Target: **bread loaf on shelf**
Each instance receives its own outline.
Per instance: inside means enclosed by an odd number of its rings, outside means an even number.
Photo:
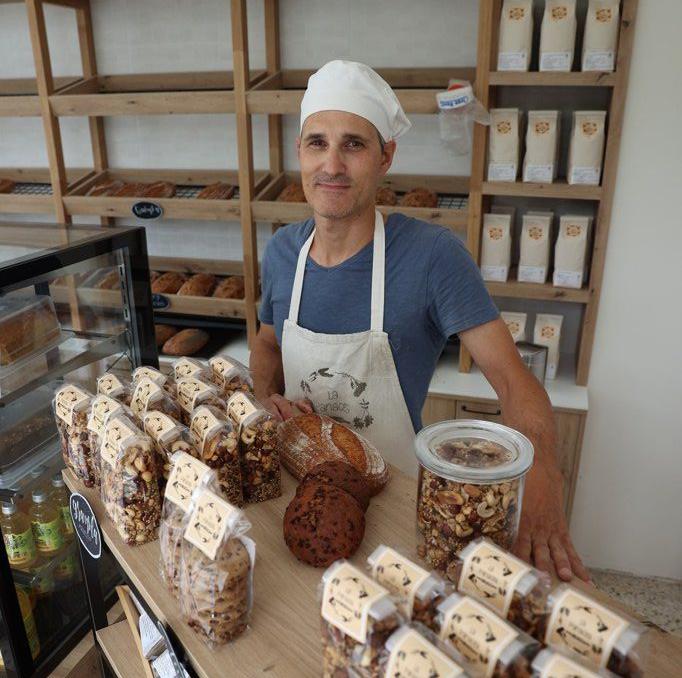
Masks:
[[[187,296],[210,296],[216,285],[216,277],[207,273],[198,273],[191,276],[180,288],[177,292],[178,295]]]
[[[152,293],[167,294],[175,294],[181,287],[187,279],[186,275],[182,273],[174,271],[169,271],[160,275],[151,285],[151,289]]]
[[[235,191],[235,187],[229,184],[221,182],[217,182],[209,185],[203,188],[196,197],[198,199],[227,200],[233,198]]]
[[[207,332],[197,329],[183,329],[166,341],[163,346],[162,352],[167,355],[185,356],[194,354],[201,350],[209,341],[210,336]]]

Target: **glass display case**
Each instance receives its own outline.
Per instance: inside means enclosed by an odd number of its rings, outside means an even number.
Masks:
[[[78,552],[69,512],[69,493],[61,480],[62,458],[52,405],[54,391],[66,381],[96,392],[95,378],[107,369],[127,372],[142,364],[158,366],[155,342],[145,234],[144,229],[0,222],[0,491],[3,546],[0,550],[0,675],[15,676],[48,675],[91,626]],[[102,591],[111,593],[120,576],[113,562],[100,568]]]

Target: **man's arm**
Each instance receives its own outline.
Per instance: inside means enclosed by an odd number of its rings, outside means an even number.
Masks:
[[[292,403],[283,397],[285,386],[281,351],[277,341],[274,326],[261,323],[260,327],[250,354],[249,365],[254,384],[254,393],[257,399],[274,415],[279,419],[286,419],[298,413],[294,408],[309,413],[313,411],[310,401],[302,400]]]
[[[526,479],[519,535],[514,551],[521,557],[530,561],[531,557],[538,568],[547,571],[554,569],[561,579],[570,580],[573,574],[588,582],[589,576],[572,544],[563,510],[563,481],[556,458],[556,432],[551,404],[545,390],[523,363],[504,322],[498,319],[460,333],[460,338],[495,391],[500,401],[504,423],[526,435],[534,445],[535,453],[534,464]]]

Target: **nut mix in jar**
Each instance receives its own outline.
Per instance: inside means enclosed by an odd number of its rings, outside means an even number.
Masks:
[[[458,591],[477,599],[493,610],[502,618],[507,620],[538,640],[543,641],[542,634],[545,628],[548,614],[547,599],[552,584],[549,574],[540,571],[506,551],[487,539],[481,538],[468,544],[448,567],[448,577],[456,583]]]
[[[367,564],[373,578],[391,593],[399,609],[406,619],[422,623],[429,629],[434,630],[438,605],[445,600],[453,590],[453,586],[438,575],[424,569],[393,549],[381,544],[368,557]]]
[[[492,422],[473,420],[459,420],[436,423],[423,429],[416,437],[416,453],[420,464],[417,509],[417,524],[421,537],[418,554],[438,571],[447,572],[448,566],[468,543],[481,536],[485,536],[503,548],[510,549],[516,539],[520,517],[524,478],[533,461],[533,446],[527,438],[511,428]]]
[[[320,587],[321,603],[323,658],[323,678],[333,678],[350,675],[365,678],[377,678],[382,675],[380,663],[381,653],[388,638],[404,621],[388,591],[346,560],[339,560],[331,565],[324,573]]]

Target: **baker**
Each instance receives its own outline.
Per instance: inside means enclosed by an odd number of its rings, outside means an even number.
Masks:
[[[505,423],[527,435],[535,445],[535,463],[527,477],[517,554],[544,570],[555,570],[561,579],[590,578],[570,540],[562,506],[563,481],[556,460],[556,434],[550,402],[544,388],[525,367],[507,329],[485,287],[476,264],[460,240],[450,230],[394,212],[384,219],[375,206],[375,192],[395,158],[396,140],[412,126],[391,88],[377,73],[364,64],[337,60],[328,63],[311,76],[301,104],[300,134],[296,142],[304,194],[314,213],[311,219],[280,228],[268,242],[262,261],[261,325],[250,358],[256,396],[279,418],[290,418],[294,407],[329,415],[355,428],[398,466],[415,465],[413,440],[422,423],[420,415],[436,364],[448,338],[456,333],[498,395]]]

